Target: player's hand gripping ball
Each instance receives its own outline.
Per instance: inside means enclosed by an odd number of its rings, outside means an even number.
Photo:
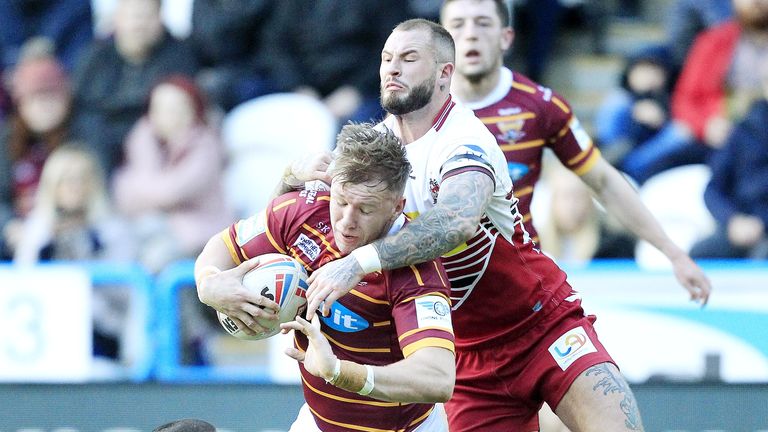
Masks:
[[[219,322],[230,335],[246,340],[259,340],[267,338],[280,332],[279,324],[295,320],[296,316],[304,313],[307,304],[306,295],[308,275],[303,266],[296,260],[288,256],[275,253],[261,255],[259,266],[249,271],[243,278],[243,286],[275,302],[280,306],[279,317],[278,321],[268,321],[257,318],[257,323],[268,330],[256,335],[249,335],[242,331],[227,315],[217,312]]]

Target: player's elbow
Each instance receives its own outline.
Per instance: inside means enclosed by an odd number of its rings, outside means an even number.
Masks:
[[[452,396],[454,388],[455,379],[450,379],[443,382],[436,386],[432,401],[436,403],[444,403],[448,401]]]
[[[452,396],[454,390],[455,380],[455,364],[451,364],[450,367],[444,367],[437,368],[435,376],[432,378],[431,383],[428,387],[428,394],[425,394],[426,402],[439,403],[447,402]]]

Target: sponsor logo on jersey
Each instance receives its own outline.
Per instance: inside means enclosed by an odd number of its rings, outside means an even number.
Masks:
[[[369,323],[359,315],[337,302],[335,302],[331,307],[330,315],[327,318],[319,314],[323,323],[335,330],[346,333],[357,332],[364,330],[369,327]]]
[[[528,165],[524,164],[515,162],[508,162],[508,170],[511,178],[513,182],[517,181],[521,178],[525,176],[529,171]]]
[[[296,247],[304,253],[306,257],[313,261],[317,259],[321,251],[320,246],[302,232],[294,244],[295,248]]]
[[[437,327],[452,331],[451,317],[450,312],[450,307],[447,300],[441,296],[433,295],[428,295],[415,300],[417,316],[417,323],[419,328],[430,327]]]
[[[596,348],[582,326],[580,326],[566,332],[551,345],[548,350],[560,368],[564,371],[578,359],[587,354],[597,352]]]
[[[263,211],[254,215],[247,219],[242,220],[237,223],[237,241],[238,245],[243,245],[255,237],[265,232],[266,228],[266,223],[265,212]]]

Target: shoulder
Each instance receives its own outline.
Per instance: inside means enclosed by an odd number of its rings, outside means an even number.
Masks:
[[[570,105],[564,97],[556,91],[548,87],[538,83],[519,73],[514,73],[509,96],[509,97],[518,100],[528,100],[530,104],[537,106],[539,111],[550,111],[554,113],[569,115],[572,111]]]
[[[270,213],[279,216],[291,215],[293,218],[306,219],[314,215],[323,215],[329,213],[329,209],[330,193],[326,191],[308,190],[300,190],[287,193],[273,199],[269,207]]]

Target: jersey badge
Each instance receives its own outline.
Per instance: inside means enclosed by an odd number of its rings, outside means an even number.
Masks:
[[[321,251],[319,245],[306,235],[302,233],[293,245],[304,253],[304,255],[312,261],[316,260],[319,255]]]
[[[237,235],[237,241],[238,245],[245,245],[249,241],[260,234],[264,233],[266,229],[266,221],[265,212],[263,211],[254,215],[247,219],[243,219],[237,223],[236,231]]]
[[[549,348],[549,352],[560,368],[564,371],[578,359],[587,354],[597,352],[596,348],[582,326],[579,326],[568,331],[555,341]]]
[[[430,178],[429,183],[429,189],[431,196],[433,200],[433,204],[437,204],[437,199],[439,192],[440,187],[436,179],[432,178]]]
[[[500,132],[496,136],[497,139],[509,142],[515,142],[521,139],[526,135],[523,129],[525,123],[525,119],[516,119],[509,121],[502,121],[495,124]]]
[[[415,300],[416,304],[417,322],[419,328],[432,327],[436,327],[444,329],[448,331],[452,331],[451,316],[450,312],[451,310],[447,300],[443,297],[435,295],[428,295]]]

